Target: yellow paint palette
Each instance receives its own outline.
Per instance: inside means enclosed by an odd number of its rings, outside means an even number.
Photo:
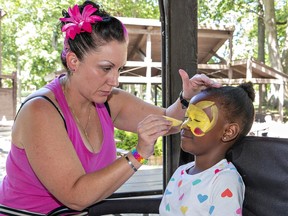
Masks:
[[[183,122],[179,120],[171,117],[166,116],[162,116],[164,117],[168,120],[172,122],[172,126],[176,127],[174,126],[180,126],[182,123]]]

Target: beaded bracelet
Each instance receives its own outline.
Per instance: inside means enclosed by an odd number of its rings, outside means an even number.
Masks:
[[[137,171],[136,167],[133,165],[128,156],[129,155],[125,155],[125,158],[130,166],[133,170],[135,173]]]
[[[144,158],[137,152],[136,148],[133,148],[131,151],[132,155],[134,156],[136,160],[142,164],[147,164],[148,162],[148,160]]]

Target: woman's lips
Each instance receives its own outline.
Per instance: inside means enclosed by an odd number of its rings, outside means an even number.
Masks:
[[[105,96],[106,97],[110,95],[111,93],[111,91],[101,91],[102,96]]]

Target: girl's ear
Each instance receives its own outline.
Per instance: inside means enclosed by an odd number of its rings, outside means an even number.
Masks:
[[[237,137],[240,131],[240,128],[238,124],[236,123],[232,123],[227,125],[224,133],[223,134],[222,138],[222,142],[229,142]]]
[[[74,54],[76,53],[70,52],[67,55],[66,59],[67,61],[67,65],[69,69],[71,72],[75,72],[76,71],[78,67],[79,61],[76,55]]]

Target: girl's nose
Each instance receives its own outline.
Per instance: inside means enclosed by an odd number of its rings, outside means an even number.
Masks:
[[[190,129],[189,128],[187,124],[187,121],[184,121],[181,126],[181,130],[182,128],[186,129]]]

